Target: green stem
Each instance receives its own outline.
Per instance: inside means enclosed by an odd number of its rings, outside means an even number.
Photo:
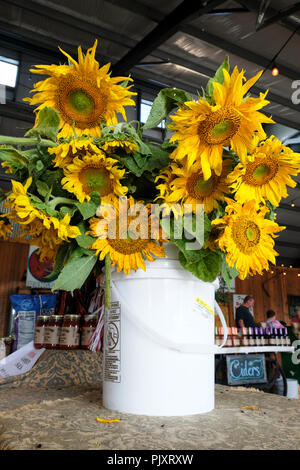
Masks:
[[[105,306],[106,310],[110,310],[111,298],[111,286],[110,288],[111,280],[111,261],[109,253],[107,253],[105,257]]]
[[[76,202],[75,201],[67,198],[61,197],[54,197],[49,203],[50,208],[55,209],[58,204],[63,204],[72,205]]]
[[[11,145],[30,146],[34,146],[39,145],[49,147],[53,147],[57,146],[57,143],[50,140],[45,139],[29,138],[21,138],[5,136],[0,136],[0,145],[6,144],[7,145]]]

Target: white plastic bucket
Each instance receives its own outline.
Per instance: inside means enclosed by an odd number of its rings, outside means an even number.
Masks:
[[[298,385],[298,381],[294,379],[287,379],[287,396],[288,398],[292,398],[299,399]]]
[[[210,412],[214,407],[214,354],[220,350],[214,344],[214,316],[209,310],[215,310],[215,290],[218,286],[218,282],[204,283],[182,268],[177,258],[177,253],[170,245],[166,259],[158,259],[146,265],[146,272],[140,269],[135,274],[112,273],[111,292],[112,309],[106,315],[104,338],[104,363],[103,404],[105,408],[125,413],[159,416],[178,416]],[[220,313],[225,332],[224,343],[228,333],[223,315]],[[199,307],[199,299],[207,304],[209,309]]]

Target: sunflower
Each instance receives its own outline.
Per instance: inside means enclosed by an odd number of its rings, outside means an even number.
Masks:
[[[226,210],[228,214],[221,219],[215,219],[212,223],[213,226],[219,226],[224,231],[218,238],[218,243],[219,247],[222,251],[227,252],[226,259],[227,263],[232,269],[235,265],[241,279],[245,279],[248,274],[252,275],[261,274],[263,270],[269,270],[269,261],[275,265],[275,256],[279,254],[274,250],[274,243],[275,233],[285,229],[285,227],[279,227],[278,224],[265,218],[266,213],[270,211],[266,206],[260,207],[255,200],[248,201],[243,205],[226,198],[227,205]]]
[[[109,125],[117,123],[116,113],[121,113],[126,121],[124,106],[136,104],[131,98],[135,93],[129,91],[131,86],[124,87],[117,83],[133,80],[127,77],[117,77],[111,78],[109,72],[110,65],[109,63],[100,68],[95,56],[97,44],[97,39],[92,47],[88,50],[85,57],[82,52],[81,47],[78,48],[78,62],[60,48],[60,51],[69,59],[69,65],[35,65],[36,69],[30,69],[32,73],[51,76],[50,78],[37,82],[32,91],[36,94],[31,98],[24,98],[32,105],[40,104],[36,110],[38,111],[45,107],[53,107],[58,111],[61,122],[61,130],[57,137],[69,137],[74,135],[73,126],[78,136],[85,134],[100,137],[102,123]],[[39,121],[37,114],[36,126]]]
[[[288,196],[286,186],[295,187],[297,183],[290,177],[298,175],[300,167],[299,153],[295,153],[290,149],[282,144],[275,136],[272,136],[257,147],[253,153],[248,157],[244,163],[239,163],[235,168],[233,172],[228,175],[228,181],[235,195],[236,200],[242,203],[250,199],[254,199],[258,202],[264,203],[268,200],[275,206],[279,205],[280,199]]]
[[[36,245],[40,247],[40,255],[42,258],[46,257],[53,258],[57,251],[58,246],[64,241],[69,241],[69,238],[75,238],[81,234],[78,227],[70,225],[70,215],[66,214],[62,220],[52,216],[48,216],[33,206],[27,192],[32,182],[31,176],[26,182],[24,186],[20,182],[12,181],[12,192],[8,197],[4,207],[10,208],[10,212],[4,215],[13,220],[14,223],[20,224],[21,228],[18,235],[20,239],[30,244]]]
[[[188,155],[188,167],[192,164],[194,160],[201,161],[202,169],[205,181],[210,178],[212,168],[219,177],[222,171],[222,160],[223,146],[228,146],[244,161],[247,155],[247,151],[251,151],[259,138],[261,140],[265,139],[266,135],[262,127],[261,123],[273,123],[274,121],[257,111],[270,102],[264,99],[267,93],[260,93],[259,98],[243,97],[260,77],[262,72],[243,84],[244,76],[244,71],[239,72],[236,66],[231,75],[223,68],[224,84],[213,82],[213,99],[215,104],[210,104],[205,100],[201,98],[196,102],[192,101],[185,102],[183,107],[179,109],[175,115],[169,117],[174,121],[169,127],[175,131],[174,135],[170,138],[170,142],[178,142],[178,147],[172,152],[172,159],[181,160]]]
[[[165,257],[164,249],[162,245],[163,239],[159,238],[152,240],[149,236],[151,233],[151,220],[148,208],[143,205],[144,210],[141,222],[136,229],[137,234],[133,232],[132,226],[136,220],[136,215],[130,215],[130,211],[135,209],[140,202],[136,203],[131,195],[121,210],[116,203],[114,206],[114,211],[110,211],[105,218],[106,223],[105,228],[101,223],[101,218],[91,218],[90,223],[91,229],[89,233],[98,239],[89,248],[95,250],[101,261],[109,252],[112,264],[117,266],[117,272],[123,270],[125,274],[129,274],[132,268],[135,272],[139,267],[146,271],[145,260],[154,261],[153,255],[160,257]],[[110,232],[111,228],[115,223],[115,234]]]
[[[111,154],[115,154],[119,152],[120,150],[124,152],[124,150],[127,154],[131,154],[138,151],[138,147],[137,144],[126,139],[113,139],[115,140],[110,140],[105,142],[101,147],[106,153]]]
[[[7,236],[12,235],[12,228],[10,224],[6,223],[6,221],[4,220],[0,220],[0,238],[3,240],[7,240],[10,238]],[[7,218],[7,214],[1,214],[0,217],[3,218],[3,217]]]
[[[10,162],[6,161],[5,161],[1,163],[1,165],[4,169],[5,167],[5,173],[9,174],[13,174],[15,171],[13,167]]]
[[[121,170],[116,167],[117,160],[110,158],[106,158],[104,152],[98,155],[90,155],[88,154],[81,159],[77,157],[74,158],[73,162],[64,169],[65,176],[61,182],[63,188],[72,193],[77,197],[79,201],[90,200],[89,194],[94,191],[99,192],[102,201],[105,202],[111,201],[116,196],[123,196],[127,193],[128,189],[120,183],[120,179],[124,176],[125,170]]]
[[[158,186],[161,193],[160,197],[165,200],[167,204],[173,204],[179,202],[182,204],[191,204],[193,212],[196,212],[196,205],[203,204],[205,212],[209,213],[214,209],[219,207],[218,201],[223,201],[225,197],[225,193],[230,193],[230,189],[226,183],[226,178],[232,166],[232,162],[228,158],[224,163],[221,175],[217,176],[213,170],[209,179],[205,180],[201,168],[201,161],[194,161],[189,169],[187,162],[183,165],[173,163],[171,166],[172,179]]]
[[[89,138],[73,138],[68,142],[62,143],[56,146],[57,147],[48,148],[49,155],[56,155],[53,159],[54,165],[63,168],[72,162],[75,157],[84,157],[87,153],[92,154],[102,154],[101,150],[99,150],[97,146],[93,144],[93,139]]]

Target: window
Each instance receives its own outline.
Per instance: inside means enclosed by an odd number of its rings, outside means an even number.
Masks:
[[[147,121],[153,102],[143,99],[141,100],[140,115],[140,120],[143,124],[144,123]],[[164,120],[156,127],[163,129],[165,129],[165,120]]]
[[[8,86],[9,87],[14,88],[16,84],[19,62],[13,59],[8,58],[0,56],[0,85]]]

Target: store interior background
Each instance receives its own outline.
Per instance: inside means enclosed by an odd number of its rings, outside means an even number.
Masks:
[[[58,3],[45,0],[8,0],[0,0],[0,63],[16,65],[16,81],[6,88],[6,104],[0,104],[0,135],[20,136],[33,125],[34,119],[31,107],[22,101],[33,87],[33,83],[44,78],[30,73],[29,69],[35,64],[59,63],[64,60],[56,45],[74,56],[78,45],[86,49],[98,38],[99,44],[96,57],[101,64],[111,61],[113,74],[122,75],[130,73],[134,79],[136,95],[136,107],[127,109],[128,120],[142,119],[158,91],[165,87],[175,87],[187,90],[196,100],[196,91],[202,88],[228,54],[231,64],[246,69],[246,77],[251,78],[261,69],[268,68],[251,92],[255,95],[269,88],[270,105],[264,111],[272,115],[277,124],[266,126],[267,135],[273,134],[296,151],[300,149],[300,105],[292,103],[293,82],[300,79],[300,63],[298,56],[300,37],[300,13],[291,9],[296,1],[274,0],[267,14],[274,19],[262,30],[256,31],[259,8],[264,3],[258,0],[242,1],[213,1],[214,13],[199,7],[187,15],[191,2],[186,2],[186,18],[181,11],[174,10],[183,0],[171,0],[167,2],[145,0],[133,1],[112,0],[108,1],[90,0],[86,2],[62,0]],[[300,303],[300,220],[300,176],[296,187],[288,189],[289,197],[282,201],[277,211],[277,222],[288,227],[276,240],[276,248],[279,253],[276,266],[263,275],[235,281],[235,292],[239,294],[252,294],[255,298],[254,312],[256,321],[264,321],[266,310],[274,309],[278,319],[289,323],[292,306]],[[10,306],[9,295],[16,292],[19,287],[24,287],[28,253],[28,245],[12,242],[0,241],[0,337],[7,335]],[[234,324],[231,293],[222,307],[230,325]],[[162,141],[168,134],[163,127],[145,133],[151,140]],[[291,38],[276,60],[279,74],[276,78],[271,74],[272,60],[292,34]],[[0,187],[6,191],[10,188],[10,176],[0,170]],[[166,19],[163,33],[148,35],[162,19]]]

